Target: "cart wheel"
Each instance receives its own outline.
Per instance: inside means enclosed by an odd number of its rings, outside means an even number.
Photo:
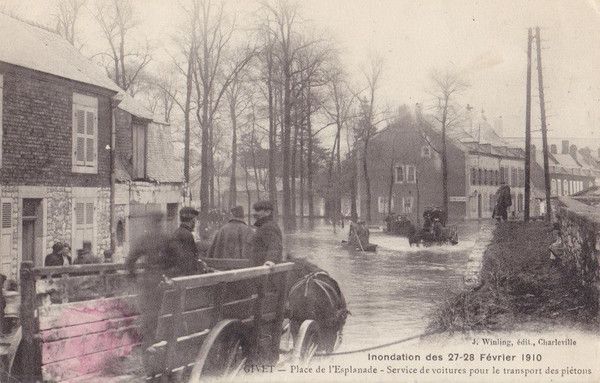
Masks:
[[[196,383],[200,382],[201,378],[212,377],[226,378],[235,376],[243,369],[250,355],[250,346],[247,336],[247,331],[239,320],[229,319],[220,321],[209,333],[207,338],[203,343],[197,357],[188,382],[191,383]]]
[[[298,363],[309,363],[319,348],[320,334],[319,324],[313,320],[304,320],[301,325],[297,337],[294,342],[294,352],[293,350],[294,360]]]

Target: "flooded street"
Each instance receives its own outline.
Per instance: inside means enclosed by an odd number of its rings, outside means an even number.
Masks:
[[[429,314],[436,304],[461,288],[469,253],[475,242],[478,230],[478,223],[462,224],[459,228],[459,244],[455,246],[446,246],[423,248],[409,247],[407,239],[372,231],[370,241],[379,245],[376,253],[364,253],[344,248],[340,245],[341,239],[346,239],[348,227],[334,233],[332,226],[320,222],[314,224],[314,229],[300,228],[294,233],[286,235],[286,252],[305,258],[326,270],[337,280],[345,296],[351,313],[344,328],[343,341],[338,351],[352,350],[384,343],[423,332],[429,320]]]

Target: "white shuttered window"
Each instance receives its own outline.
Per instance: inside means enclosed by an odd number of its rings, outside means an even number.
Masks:
[[[91,243],[94,249],[94,219],[95,211],[94,200],[92,199],[81,198],[74,201],[74,233],[73,254],[76,255],[76,251],[83,248],[83,243],[87,241]]]
[[[82,95],[74,93],[73,96],[73,172],[88,173],[97,173],[98,153],[98,131],[97,127],[98,115],[98,102],[97,98]]]

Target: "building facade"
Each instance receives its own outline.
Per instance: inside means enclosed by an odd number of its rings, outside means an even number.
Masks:
[[[112,111],[112,97],[119,91],[118,87],[90,63],[83,59],[75,49],[50,32],[29,25],[4,15],[0,15],[0,136],[0,271],[12,279],[17,279],[19,262],[29,260],[40,266],[56,241],[70,243],[74,252],[83,247],[83,242],[90,242],[95,253],[110,247],[110,151],[104,149],[110,142]],[[32,60],[30,53],[34,51],[39,60]]]
[[[441,143],[441,135],[433,126],[425,121],[418,123],[406,118],[389,126],[376,134],[371,140],[368,164],[372,200],[371,205],[371,217],[373,222],[382,223],[389,211],[405,216],[415,223],[421,220],[424,210],[430,207],[441,207],[443,197]],[[465,131],[455,132],[448,135],[447,142],[448,195],[449,201],[448,208],[449,220],[456,220],[486,218],[491,217],[495,203],[495,194],[501,182],[506,182],[511,186],[514,204],[511,208],[517,214],[523,209],[524,171],[524,155],[520,149],[477,142]],[[365,219],[367,204],[364,172],[359,165],[359,215]]]

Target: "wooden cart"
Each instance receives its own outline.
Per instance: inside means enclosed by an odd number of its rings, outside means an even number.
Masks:
[[[292,263],[284,263],[273,266],[245,267],[248,261],[236,260],[208,260],[211,267],[231,270],[176,278],[164,289],[155,343],[147,353],[150,381],[181,381],[198,382],[200,378],[209,376],[218,377],[238,374],[253,364],[271,364],[278,354],[283,321],[289,274],[296,266]],[[305,344],[305,350],[311,349]]]

